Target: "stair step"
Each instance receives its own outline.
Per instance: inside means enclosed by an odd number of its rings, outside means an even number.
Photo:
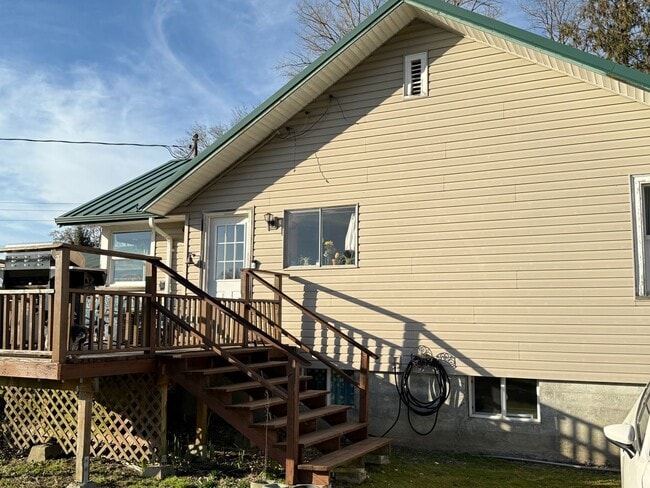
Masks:
[[[214,386],[205,388],[206,391],[210,390],[214,391],[231,392],[242,391],[257,388],[264,388],[258,381],[249,381],[247,382],[235,383],[228,385]],[[267,382],[273,385],[278,385],[287,383],[289,377],[285,376],[283,377],[269,378],[265,378]],[[305,381],[311,379],[311,376],[303,375],[300,377],[300,381]]]
[[[230,405],[226,408],[235,409],[241,409],[254,410],[266,407],[267,406],[275,406],[285,404],[286,401],[279,397],[272,397],[268,399],[263,399],[242,403]],[[315,398],[329,394],[330,392],[326,390],[307,390],[299,393],[300,402],[308,399]]]
[[[379,437],[372,437],[350,445],[298,466],[298,469],[303,470],[322,472],[327,472],[352,460],[366,455],[372,452],[390,445],[391,440]]]
[[[232,365],[227,366],[189,370],[184,373],[189,374],[193,374],[212,375],[228,373],[240,371],[242,370],[239,367]],[[288,363],[285,361],[267,361],[267,362],[247,364],[248,368],[255,370],[279,366],[285,365]]]
[[[335,425],[328,428],[300,435],[299,439],[299,443],[301,446],[308,447],[348,434],[367,427],[368,423],[352,422],[347,422]],[[280,442],[278,446],[286,446],[286,442]]]
[[[299,412],[299,422],[303,422],[317,419],[349,410],[352,407],[345,405],[329,405],[329,406],[312,409]],[[252,424],[253,427],[266,427],[274,429],[286,427],[287,421],[287,417],[280,417]]]

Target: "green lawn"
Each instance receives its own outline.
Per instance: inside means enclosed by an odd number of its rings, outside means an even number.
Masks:
[[[369,488],[525,488],[620,487],[618,473],[531,463],[514,462],[479,456],[425,452],[396,448],[391,456],[391,464],[382,466],[368,466],[369,479],[360,487]],[[177,476],[161,481],[140,478],[134,471],[117,463],[96,459],[91,460],[91,480],[104,488],[248,488],[250,481],[256,478],[263,465],[261,456],[241,451],[220,451],[215,454],[215,462],[181,466]],[[0,462],[0,487],[63,487],[72,481],[74,462],[71,458],[41,463],[28,463],[23,459],[5,459]],[[357,486],[343,483],[334,483],[335,488]],[[282,476],[277,469],[274,475]]]
[[[395,449],[391,457],[391,465],[368,467],[369,478],[363,488],[389,487],[394,488],[415,488],[430,487],[441,488],[462,487],[485,488],[523,488],[620,487],[619,473],[533,463],[516,462],[486,457],[455,454],[431,453],[411,450]]]

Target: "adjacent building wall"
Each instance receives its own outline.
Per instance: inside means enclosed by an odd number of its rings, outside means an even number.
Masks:
[[[190,252],[202,253],[204,213],[254,209],[254,256],[265,270],[282,270],[283,230],[268,231],[262,214],[338,205],[359,205],[358,268],[290,269],[284,290],[306,305],[316,309],[381,356],[371,367],[376,371],[389,371],[394,358],[405,358],[420,344],[455,356],[458,374],[532,378],[551,381],[596,382],[642,384],[650,377],[650,302],[635,299],[629,175],[650,172],[650,110],[647,106],[422,22],[414,22],[279,130],[277,136],[178,212],[190,212]],[[429,96],[407,100],[403,98],[403,56],[427,50],[429,61]],[[301,329],[303,339],[320,343],[322,333],[285,308],[285,326]],[[327,352],[344,363],[352,362],[349,349],[330,340]],[[199,281],[200,269],[192,266],[191,277]]]

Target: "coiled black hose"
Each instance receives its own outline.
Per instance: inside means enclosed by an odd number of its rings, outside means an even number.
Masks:
[[[416,434],[424,436],[429,435],[436,427],[439,411],[450,395],[450,383],[448,375],[441,361],[430,355],[424,356],[414,356],[408,364],[400,379],[396,364],[394,365],[395,385],[400,399],[397,417],[394,422],[382,436],[386,436],[398,422],[401,412],[402,404],[406,405],[409,424],[411,428]],[[422,400],[414,395],[410,387],[410,380],[414,367],[431,378],[430,388],[431,394],[431,399]],[[434,416],[433,424],[427,432],[419,432],[414,426],[411,418],[412,414],[425,417]]]

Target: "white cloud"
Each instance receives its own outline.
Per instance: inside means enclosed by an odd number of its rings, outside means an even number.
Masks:
[[[271,69],[284,53],[283,42],[292,36],[290,29],[277,27],[291,25],[293,2],[250,0],[239,2],[181,2],[177,0],[158,0],[152,9],[133,9],[143,16],[134,20],[143,36],[135,44],[119,38],[108,40],[115,45],[116,57],[110,60],[94,59],[91,64],[74,61],[70,65],[36,63],[24,58],[0,61],[0,137],[13,137],[174,144],[194,122],[215,123],[230,121],[232,107],[260,102],[284,82]],[[152,149],[9,142],[0,142],[0,201],[14,202],[65,203],[64,209],[74,208],[69,203],[85,202],[166,161],[170,156],[165,149]],[[61,209],[61,205],[0,204],[0,246],[15,242],[44,242],[55,225],[52,218],[64,212],[45,209]],[[229,16],[216,16],[225,11]],[[60,29],[75,29],[64,25]],[[45,223],[34,219],[49,219]]]

